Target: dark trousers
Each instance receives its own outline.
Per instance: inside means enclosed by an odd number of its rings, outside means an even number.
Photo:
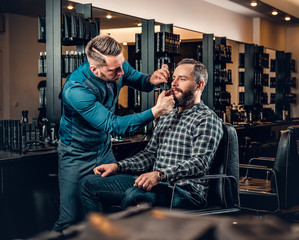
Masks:
[[[93,168],[101,164],[107,163],[111,163],[116,162],[109,143],[106,147],[106,149],[101,149],[97,151],[86,151],[74,148],[74,147],[66,145],[60,141],[58,146],[59,162],[58,171],[58,175],[60,195],[60,202],[59,217],[55,224],[53,228],[54,231],[60,232],[64,229],[73,224],[80,221],[84,219],[84,213],[80,196],[80,191],[81,179],[89,174],[93,173]]]
[[[160,183],[149,191],[144,190],[133,186],[136,178],[135,176],[126,174],[119,174],[117,175],[113,175],[103,178],[99,175],[89,175],[82,180],[81,190],[83,205],[86,213],[93,212],[99,212],[108,213],[113,205],[120,206],[122,210],[123,210],[130,206],[135,206],[141,203],[147,203],[153,206],[168,207],[170,206],[172,190],[167,183]],[[197,209],[204,206],[205,200],[200,196],[196,197],[192,196],[189,192],[177,186],[173,199],[173,208],[192,209]]]

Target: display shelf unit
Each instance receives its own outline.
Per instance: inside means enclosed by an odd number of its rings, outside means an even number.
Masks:
[[[38,42],[45,43],[47,56],[45,60],[47,71],[39,75],[47,78],[47,97],[46,114],[49,122],[57,124],[58,126],[61,115],[61,103],[59,99],[59,95],[62,89],[63,78],[67,77],[67,75],[82,63],[86,59],[84,55],[86,43],[91,39],[99,34],[100,20],[96,18],[92,18],[92,4],[76,4],[76,14],[70,14],[62,13],[61,0],[46,0],[46,17],[39,16],[38,21],[39,32],[38,37]],[[62,55],[62,46],[73,46],[76,48],[76,52],[69,54]],[[66,65],[73,66],[67,69]]]
[[[135,34],[135,68],[140,71],[144,73],[151,74],[157,69],[161,68],[163,64],[167,64],[171,73],[172,73],[175,67],[174,58],[175,56],[179,56],[180,48],[180,36],[176,34],[173,34],[173,24],[160,24],[160,32],[155,33],[154,28],[155,22],[152,18],[152,20],[142,20],[142,34]],[[138,109],[140,106],[140,110],[143,111],[155,105],[155,99],[154,92],[146,93],[140,92],[136,90],[134,92],[134,101],[135,109]],[[164,90],[164,85],[158,88]],[[169,80],[168,87],[169,87],[170,82]]]
[[[247,112],[248,120],[252,121],[260,119],[262,115],[263,105],[268,105],[268,94],[264,91],[264,87],[269,87],[269,74],[265,73],[265,69],[269,67],[269,54],[265,53],[263,46],[258,46],[254,44],[245,44],[245,49],[244,53],[239,53],[239,69],[243,69],[245,71],[239,71],[239,86],[244,86],[244,92],[239,93],[239,104],[242,104]]]
[[[216,115],[223,117],[223,113],[226,113],[226,107],[231,105],[231,95],[226,89],[226,84],[232,84],[232,75],[231,70],[227,70],[226,63],[232,63],[231,58],[231,47],[226,45],[226,37],[216,37],[215,39],[213,34],[204,34],[202,44],[199,45],[197,49],[198,60],[202,60],[203,64],[207,67],[209,78],[202,97],[204,102],[212,109],[218,114]]]
[[[275,111],[278,118],[283,120],[287,120],[290,116],[289,116],[291,104],[296,104],[296,94],[292,93],[291,90],[292,88],[296,88],[296,78],[292,77],[292,73],[296,71],[295,66],[295,60],[291,58],[291,53],[286,53],[283,51],[276,51],[276,81],[275,86],[276,84],[275,103]]]
[[[239,86],[244,86],[244,101],[238,103],[244,105],[247,113],[252,112],[253,120],[260,120],[265,106],[269,104],[275,104],[275,118],[281,120],[287,120],[286,117],[290,111],[290,104],[296,103],[296,95],[290,91],[291,89],[296,87],[296,78],[292,77],[292,74],[295,70],[295,60],[291,58],[291,53],[286,53],[283,51],[275,51],[275,59],[269,60],[269,53],[265,53],[264,47],[253,44],[245,44],[245,52],[239,54],[240,68],[244,68],[244,71],[239,71]],[[275,93],[270,93],[270,101],[268,101],[268,93],[264,91],[266,87],[275,88]],[[266,74],[266,69],[270,68],[270,73],[275,73],[275,77],[269,77],[269,70]],[[239,98],[241,100],[241,94]]]

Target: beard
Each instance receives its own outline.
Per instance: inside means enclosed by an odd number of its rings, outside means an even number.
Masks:
[[[195,96],[194,98],[195,87],[192,87],[192,88],[188,90],[185,92],[181,91],[183,90],[177,89],[176,90],[181,92],[182,94],[183,95],[179,98],[174,97],[175,105],[175,107],[186,107],[190,105],[194,100]]]

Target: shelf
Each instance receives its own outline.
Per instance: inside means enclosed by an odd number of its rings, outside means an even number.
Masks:
[[[40,39],[42,40],[38,40],[38,43],[46,43],[46,40],[44,39]]]

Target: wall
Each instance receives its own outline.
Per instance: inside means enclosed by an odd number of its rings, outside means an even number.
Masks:
[[[139,27],[133,27],[131,28],[126,28],[108,29],[104,29],[100,30],[100,34],[103,35],[108,35],[114,38],[119,42],[121,43],[125,42],[130,43],[135,43],[135,34],[137,33],[141,33],[143,28]],[[175,34],[179,34],[181,40],[195,40],[202,39],[203,34],[201,33],[188,30],[182,28],[174,27],[173,29],[173,33]],[[160,26],[156,25],[154,29],[155,33],[160,31]]]
[[[299,72],[298,74],[299,68],[299,44],[298,46],[299,38],[299,27],[289,27],[287,30],[286,53],[287,52],[291,52],[292,54],[292,59],[295,59],[296,61],[296,73],[293,73],[292,76],[297,78],[297,88],[292,90],[293,93],[296,93],[297,97],[297,104],[292,104],[291,107],[291,117],[299,117],[298,105],[299,103]]]
[[[0,46],[1,56],[0,65],[1,63],[0,70],[0,103],[1,107],[0,108],[0,117],[3,118],[9,115],[9,109],[4,106],[8,106],[9,102],[9,72],[11,72],[6,70],[9,69],[9,61],[6,61],[6,59],[9,59],[9,50],[6,46],[8,45],[9,41],[9,27],[8,29],[9,24],[8,20],[7,15],[4,15],[5,19],[5,26],[6,32],[2,33],[0,33]]]
[[[3,119],[4,113],[3,115],[4,101],[4,85],[3,78],[4,80],[3,71],[3,53],[1,49],[0,51],[0,119]],[[1,46],[1,42],[0,44]]]
[[[45,78],[38,78],[38,64],[37,64],[40,51],[45,51],[45,44],[37,43],[37,19],[20,15],[12,14],[6,14],[6,23],[7,25],[5,33],[1,33],[0,38],[1,45],[0,50],[3,56],[1,80],[3,87],[2,91],[3,95],[3,107],[1,111],[3,119],[21,119],[21,110],[29,110],[29,120],[38,116],[39,98],[39,93],[37,88],[38,82]]]
[[[284,51],[285,51],[286,47],[286,41],[287,37],[286,32],[287,32],[286,27],[282,26],[283,25],[273,24],[272,22],[265,20],[261,19],[260,24],[260,41],[259,45],[265,46],[265,47],[277,50]]]

